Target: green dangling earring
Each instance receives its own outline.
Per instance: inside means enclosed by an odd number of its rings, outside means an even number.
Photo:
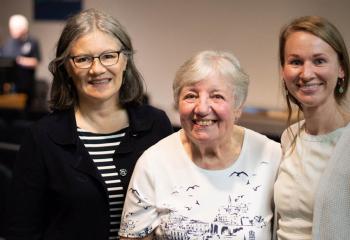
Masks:
[[[343,84],[344,82],[344,78],[340,78],[340,81],[337,83],[339,84],[338,93],[341,94],[344,92]]]

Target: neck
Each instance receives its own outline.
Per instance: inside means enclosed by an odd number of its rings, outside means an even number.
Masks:
[[[88,131],[99,133],[110,133],[119,130],[128,126],[128,120],[126,110],[121,108],[115,104],[96,107],[95,105],[79,104],[75,111],[76,120],[78,127]]]
[[[194,163],[198,166],[205,169],[215,170],[224,169],[232,165],[238,158],[240,154],[243,142],[244,136],[244,129],[238,126],[234,126],[233,130],[224,140],[219,143],[215,144],[211,144],[205,145],[201,144],[197,144],[191,141],[182,130],[181,134],[182,142],[187,152]]]
[[[305,131],[310,134],[315,135],[320,135],[329,133],[337,129],[345,126],[350,120],[350,114],[346,113],[337,105],[333,107],[325,109],[317,108],[312,108],[304,109],[303,114],[304,112],[305,124]]]

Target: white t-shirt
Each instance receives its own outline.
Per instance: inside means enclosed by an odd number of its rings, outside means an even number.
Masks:
[[[281,150],[279,144],[258,133],[245,129],[244,140],[240,156],[233,165],[223,170],[208,170],[200,168],[192,162],[185,151],[180,139],[179,132],[172,134],[144,152],[138,161],[131,180],[125,202],[119,235],[126,237],[143,237],[154,231],[158,239],[241,239],[258,240],[271,239],[271,222],[273,215],[272,203],[273,199],[273,186],[281,156]]]
[[[276,207],[279,217],[277,235],[279,240],[290,239],[301,240],[312,239],[312,233],[313,217],[315,197],[317,187],[322,174],[342,133],[345,128],[340,128],[330,133],[322,135],[311,135],[306,133],[303,127],[303,121],[292,126],[295,135],[298,128],[299,123],[302,130],[296,140],[294,148],[290,146],[289,133],[286,129],[282,136],[282,145],[286,152],[280,167],[278,178],[275,184],[275,201]]]

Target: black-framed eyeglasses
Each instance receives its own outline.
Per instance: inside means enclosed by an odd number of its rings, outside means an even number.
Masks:
[[[98,58],[101,64],[106,67],[114,65],[118,63],[120,53],[124,52],[124,50],[121,50],[117,51],[102,52],[99,56],[84,55],[70,56],[70,57],[73,61],[74,65],[78,68],[82,69],[86,69],[90,68],[93,64],[95,58]]]

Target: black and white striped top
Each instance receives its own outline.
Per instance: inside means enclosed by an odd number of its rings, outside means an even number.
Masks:
[[[123,188],[122,186],[118,168],[113,160],[114,153],[117,147],[125,136],[127,128],[120,130],[120,131],[108,134],[101,134],[88,132],[78,127],[78,132],[79,136],[90,155],[98,171],[101,175],[105,183],[108,194],[109,202],[110,230],[109,239],[119,239],[118,234],[124,199]]]

